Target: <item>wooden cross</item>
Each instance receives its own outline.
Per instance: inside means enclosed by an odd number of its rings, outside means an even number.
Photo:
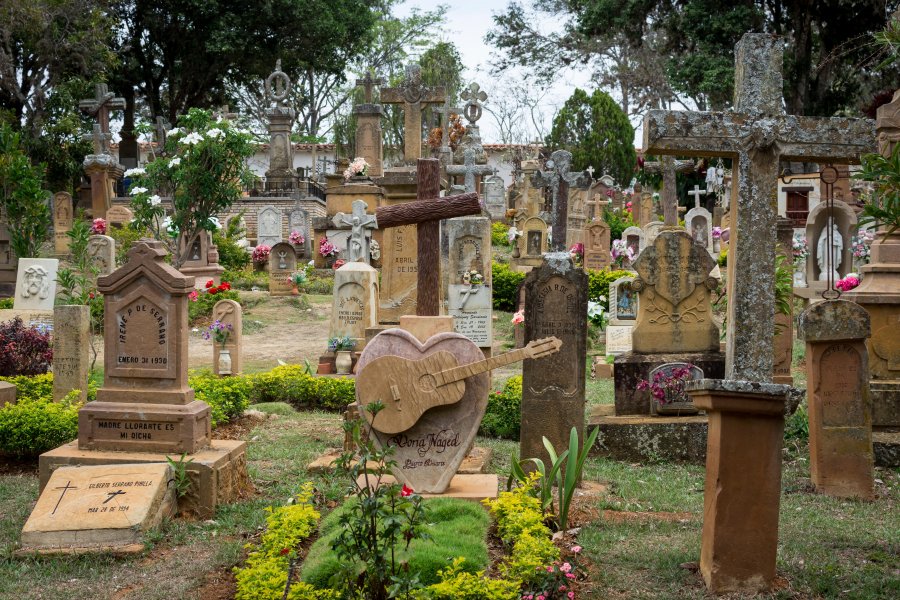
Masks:
[[[85,134],[81,137],[84,141],[93,141],[93,153],[96,155],[110,155],[109,142],[111,139],[111,135],[107,132],[103,132],[100,124],[95,123],[93,126],[93,132],[90,134]]]
[[[441,303],[440,252],[439,222],[444,219],[482,213],[477,193],[469,193],[439,199],[440,187],[440,165],[438,159],[417,160],[417,201],[376,208],[376,222],[379,229],[413,224],[417,225],[418,262],[417,277],[418,294],[416,312],[417,316],[439,316]]]
[[[448,165],[446,169],[447,175],[464,175],[464,184],[466,193],[471,193],[476,192],[475,177],[477,175],[481,176],[493,173],[497,170],[487,165],[476,165],[475,160],[475,152],[473,148],[466,147],[464,151],[464,165]]]
[[[554,151],[546,165],[550,169],[546,172],[539,171],[532,175],[531,183],[536,187],[543,187],[551,189],[551,241],[550,251],[566,251],[566,239],[567,229],[569,185],[578,179],[583,173],[569,171],[572,155],[569,151],[561,150]]]
[[[81,100],[79,103],[79,109],[97,120],[102,133],[108,134],[110,132],[109,127],[109,115],[112,110],[124,110],[126,107],[126,102],[124,98],[116,97],[114,93],[108,92],[107,84],[103,83],[99,83],[95,85],[95,98]]]
[[[678,204],[677,197],[676,173],[693,171],[694,167],[693,161],[678,161],[669,156],[662,156],[659,162],[653,161],[644,164],[644,170],[650,173],[661,173],[663,177],[663,186],[661,196],[661,205],[663,209],[664,223],[668,226],[674,226],[678,224],[677,208]]]
[[[374,77],[371,68],[362,79],[356,79],[355,86],[364,88],[364,99],[366,104],[371,104],[373,101],[373,87],[382,85],[385,81],[383,79]]]
[[[746,34],[736,45],[735,102],[732,112],[691,112],[650,110],[644,120],[644,149],[646,153],[693,156],[729,157],[733,159],[737,185],[732,187],[731,210],[735,218],[731,231],[728,271],[728,322],[726,378],[758,382],[771,382],[773,364],[775,251],[777,239],[775,201],[780,161],[839,163],[857,163],[861,154],[876,151],[875,122],[865,119],[805,117],[784,114],[782,106],[782,75],[783,53],[780,39],[767,34]]]
[[[474,82],[460,94],[460,98],[466,102],[464,111],[464,114],[470,125],[474,125],[481,117],[483,113],[482,104],[488,97],[486,93],[480,89],[480,85]]]
[[[421,156],[422,148],[422,108],[429,104],[440,104],[444,102],[446,97],[445,88],[441,86],[430,88],[422,84],[420,66],[413,64],[406,67],[406,78],[401,86],[395,87],[386,87],[381,89],[381,103],[386,104],[402,104],[404,111],[404,158],[409,163],[413,163]]]
[[[700,208],[700,195],[706,195],[708,191],[700,189],[699,185],[694,185],[693,190],[687,192],[688,195],[694,197],[694,208]]]

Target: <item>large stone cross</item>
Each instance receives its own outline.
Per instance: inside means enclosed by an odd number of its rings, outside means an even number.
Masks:
[[[81,139],[93,142],[93,155],[106,155],[110,154],[109,147],[109,143],[111,139],[111,134],[102,131],[102,126],[98,123],[94,123],[92,134],[84,134]]]
[[[407,65],[406,78],[401,86],[381,88],[381,104],[402,104],[404,109],[404,157],[407,162],[413,163],[421,156],[422,146],[422,108],[429,104],[442,104],[445,100],[445,88],[441,86],[430,88],[422,84],[420,68],[417,64]]]
[[[469,193],[443,198],[438,197],[440,190],[440,168],[438,159],[418,159],[417,164],[417,201],[376,208],[376,222],[379,229],[417,224],[417,249],[418,253],[417,284],[418,293],[416,311],[417,316],[436,316],[440,315],[441,289],[440,269],[441,265],[439,222],[444,219],[482,213],[477,193]]]
[[[692,171],[694,167],[693,161],[681,161],[667,155],[661,157],[659,161],[646,162],[643,167],[646,172],[653,173],[661,173],[663,178],[663,184],[660,202],[663,210],[664,224],[668,226],[674,226],[678,224],[678,214],[677,210],[678,204],[677,195],[676,174]]]
[[[475,151],[471,148],[465,148],[464,153],[464,165],[448,165],[446,169],[447,175],[464,175],[464,184],[466,193],[472,193],[476,192],[475,179],[475,175],[486,175],[496,172],[494,168],[487,165],[477,165],[475,162]]]
[[[369,69],[363,79],[357,79],[355,83],[355,87],[363,87],[364,91],[364,99],[366,104],[371,104],[373,101],[373,87],[383,85],[384,81],[383,79],[374,77],[372,71]]]
[[[367,213],[368,204],[363,200],[357,199],[352,202],[352,214],[350,215],[340,212],[334,216],[333,222],[338,229],[344,225],[351,227],[351,233],[349,241],[348,256],[349,262],[368,261],[368,253],[365,229],[376,229],[376,217]]]
[[[705,190],[701,190],[699,185],[694,185],[693,190],[687,192],[688,195],[694,197],[694,208],[700,208],[700,196],[709,193]]]
[[[550,188],[551,192],[551,224],[552,230],[550,252],[560,252],[566,250],[566,241],[568,214],[568,206],[569,186],[582,176],[583,172],[570,172],[569,168],[571,164],[572,154],[564,150],[557,150],[551,154],[551,158],[547,162],[548,171],[538,171],[532,176],[531,183],[536,187]]]
[[[644,151],[653,154],[732,157],[737,183],[732,189],[731,210],[736,219],[731,229],[727,284],[729,288],[726,379],[768,383],[772,379],[774,324],[774,285],[777,211],[775,205],[780,161],[858,163],[860,154],[875,151],[875,129],[873,121],[865,119],[804,117],[784,114],[782,98],[782,74],[783,52],[780,39],[771,35],[747,33],[736,45],[734,110],[729,112],[691,112],[650,110],[644,120]]]
[[[78,109],[96,119],[102,133],[106,134],[110,134],[109,123],[109,115],[112,110],[124,110],[126,107],[126,102],[124,98],[116,97],[114,93],[108,92],[107,84],[103,83],[99,83],[95,85],[95,94],[94,98],[80,100]]]
[[[480,90],[480,84],[473,82],[460,94],[460,98],[466,102],[464,112],[464,114],[470,125],[474,125],[481,117],[483,113],[482,103],[487,100],[488,96],[483,90]]]

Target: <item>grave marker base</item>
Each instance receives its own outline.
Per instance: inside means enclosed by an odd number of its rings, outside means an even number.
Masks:
[[[424,498],[459,498],[479,502],[485,499],[493,499],[498,497],[498,476],[494,474],[475,474],[471,475],[457,474],[451,480],[446,490],[441,493],[425,493],[419,494]],[[385,475],[382,479],[382,484],[387,486],[397,481],[390,475]],[[365,486],[365,477],[361,475],[357,482],[361,486]]]
[[[170,452],[175,453],[193,453],[208,445],[211,439],[210,408],[205,402],[195,401],[183,406],[160,404],[109,402],[97,400],[86,405],[79,410],[79,430],[78,445],[81,450]]]

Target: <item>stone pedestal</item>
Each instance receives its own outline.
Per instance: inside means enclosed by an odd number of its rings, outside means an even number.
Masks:
[[[113,187],[115,181],[123,177],[124,170],[111,155],[99,154],[101,155],[89,155],[85,157],[83,166],[91,182],[91,218],[105,218],[107,210],[111,207],[113,195]]]
[[[346,264],[335,271],[335,276],[330,336],[349,336],[356,341],[355,351],[361,351],[366,343],[366,329],[377,325],[378,273],[374,268],[364,263],[352,262]]]
[[[686,384],[687,389],[697,407],[708,412],[708,435],[700,570],[709,591],[716,594],[729,592],[758,593],[769,591],[775,578],[781,484],[781,468],[785,406],[790,388],[784,385],[728,380],[706,379]]]
[[[368,173],[369,177],[382,177],[383,171],[382,154],[382,136],[381,123],[382,107],[377,104],[366,103],[354,106],[354,113],[357,118],[356,139],[356,155],[364,158],[369,165]]]
[[[669,353],[641,354],[630,352],[617,356],[614,362],[615,415],[619,416],[626,415],[638,415],[647,416],[651,414],[651,399],[649,391],[642,391],[635,389],[639,381],[648,379],[650,372],[655,368],[666,363],[681,362],[693,364],[702,370],[706,379],[722,379],[725,375],[725,354],[720,351],[700,353]]]
[[[858,304],[843,300],[829,300],[812,305],[800,315],[799,334],[806,342],[807,388],[809,423],[810,468],[812,481],[818,491],[832,496],[870,499],[874,498],[874,484],[871,415],[868,394],[868,373],[865,340],[870,334],[869,316]]]
[[[83,305],[63,305],[54,307],[53,358],[52,362],[53,376],[53,401],[60,401],[71,391],[76,389],[81,391],[80,398],[83,403],[87,401],[87,390],[90,367],[90,307]]]
[[[293,147],[290,136],[295,114],[292,109],[283,107],[279,104],[266,112],[269,122],[268,128],[270,137],[269,148],[269,168],[266,172],[266,191],[293,190],[298,178],[293,166]]]
[[[353,212],[353,202],[357,200],[365,201],[369,215],[373,214],[377,208],[383,205],[385,192],[383,188],[374,184],[369,178],[354,178],[349,182],[327,188],[326,193],[326,218],[312,218],[313,235],[312,248],[316,268],[327,268],[327,259],[318,253],[320,241],[325,237],[339,249],[338,257],[348,261],[348,244],[351,232],[351,225],[347,223],[337,227],[334,223],[334,218],[339,212],[350,216]],[[382,230],[376,230],[371,233],[371,237],[384,249]]]

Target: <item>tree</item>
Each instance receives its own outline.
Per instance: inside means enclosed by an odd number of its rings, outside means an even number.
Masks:
[[[0,124],[0,208],[5,215],[8,225],[11,246],[16,255],[21,258],[37,256],[40,247],[48,238],[48,233],[51,223],[51,214],[48,201],[48,193],[42,188],[44,166],[33,166],[23,150],[19,135],[8,124]]]
[[[577,89],[563,106],[554,120],[552,129],[545,142],[549,150],[565,149],[572,153],[572,169],[576,171],[592,166],[601,174],[608,174],[621,184],[627,184],[633,176],[637,161],[636,153],[633,145],[634,131],[626,115],[609,95],[597,89],[589,96],[584,90]]]

